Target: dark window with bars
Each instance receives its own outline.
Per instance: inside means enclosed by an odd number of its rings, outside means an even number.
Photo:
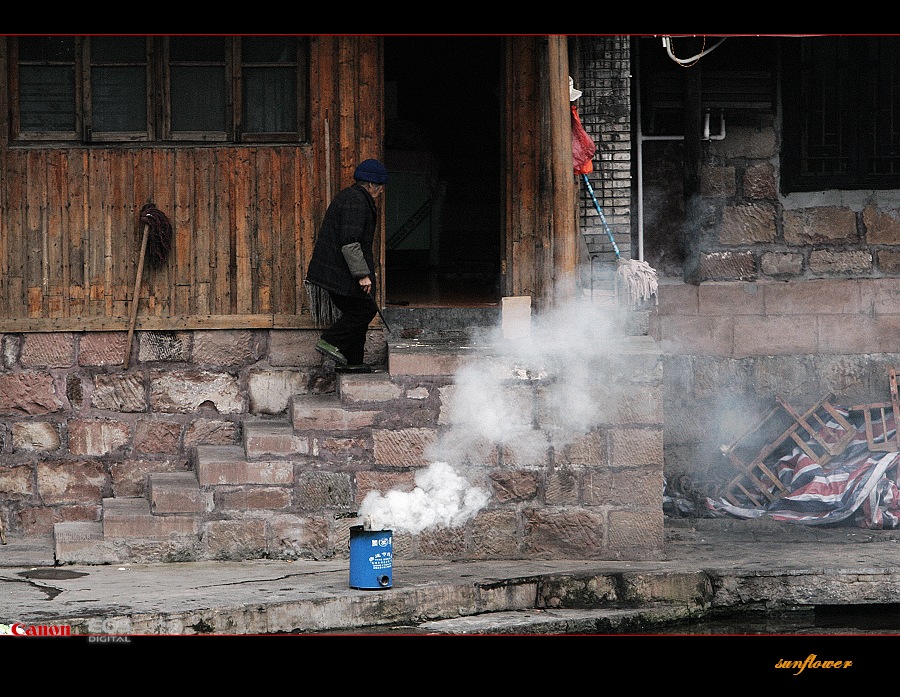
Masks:
[[[171,132],[184,134],[208,132],[224,136],[230,119],[226,119],[227,87],[227,45],[225,37],[171,37],[169,44],[169,90],[171,121]]]
[[[90,82],[89,98],[91,110],[90,118],[92,139],[101,133],[114,134],[134,134],[139,139],[148,132],[147,106],[148,72],[147,40],[142,37],[92,37],[90,41],[90,60],[89,64]]]
[[[24,36],[9,38],[12,46],[12,139],[19,142],[55,140],[88,142],[139,141],[302,142],[308,140],[308,103],[309,39],[301,36],[180,36],[176,37],[112,36],[56,37]]]
[[[821,36],[785,40],[783,58],[783,139],[781,180],[783,193],[832,189],[883,189],[900,188],[900,37]]]
[[[19,39],[17,56],[18,108],[13,121],[15,130],[48,134],[58,137],[73,137],[76,130],[77,93],[76,70],[76,41],[71,37],[32,37],[27,39]]]

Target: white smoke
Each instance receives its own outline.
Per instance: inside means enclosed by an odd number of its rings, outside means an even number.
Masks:
[[[417,472],[415,478],[416,486],[412,492],[391,491],[384,495],[376,491],[369,492],[361,504],[358,515],[365,519],[367,527],[373,530],[389,529],[417,534],[429,528],[452,528],[461,525],[471,518],[488,503],[489,495],[485,490],[473,486],[446,462],[435,462],[424,469]]]
[[[598,393],[598,370],[613,377],[617,369],[614,357],[616,339],[622,336],[621,315],[615,308],[599,307],[584,301],[577,301],[534,318],[527,332],[508,339],[499,326],[472,341],[485,349],[476,351],[478,357],[460,366],[451,385],[442,391],[441,423],[447,426],[425,455],[433,463],[416,474],[414,491],[369,492],[357,513],[374,529],[391,529],[417,534],[429,528],[457,527],[467,522],[489,503],[490,493],[472,482],[457,470],[470,465],[482,465],[498,445],[518,463],[542,464],[550,445],[559,448],[586,433],[618,399],[612,383]],[[530,390],[521,389],[523,380],[534,387]]]

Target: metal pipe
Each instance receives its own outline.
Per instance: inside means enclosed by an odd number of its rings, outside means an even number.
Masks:
[[[725,137],[725,126],[724,111],[720,115],[720,121],[719,132],[715,135],[710,135],[710,115],[709,110],[705,113],[704,128],[704,132],[701,140],[709,141],[710,140],[723,140]],[[675,141],[684,139],[684,135],[669,135],[651,136],[639,135],[640,140],[655,141]]]

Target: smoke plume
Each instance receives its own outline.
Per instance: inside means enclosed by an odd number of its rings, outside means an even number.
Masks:
[[[446,462],[435,462],[415,474],[416,486],[412,492],[391,491],[384,495],[375,491],[369,493],[362,502],[359,515],[366,519],[366,525],[374,530],[389,529],[417,534],[429,528],[453,528],[465,523],[488,503],[489,495],[485,490],[473,486]]]
[[[369,492],[357,513],[374,529],[390,529],[416,534],[431,528],[460,527],[490,503],[490,492],[483,478],[485,460],[498,446],[517,463],[543,463],[549,446],[560,448],[588,431],[614,404],[615,342],[623,334],[616,308],[598,306],[586,301],[574,301],[568,305],[531,318],[527,333],[509,338],[500,325],[472,338],[478,348],[477,357],[464,363],[456,373],[452,385],[442,389],[441,434],[425,453],[432,464],[416,473],[414,491]],[[598,393],[598,370],[611,376],[605,389]],[[524,381],[532,389],[521,389]]]

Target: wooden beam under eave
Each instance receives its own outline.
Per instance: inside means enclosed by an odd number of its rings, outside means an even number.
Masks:
[[[174,331],[222,329],[226,330],[245,329],[318,329],[308,314],[299,315],[291,314],[206,315],[166,317],[146,316],[136,318],[136,331]],[[77,332],[128,331],[128,318],[122,317],[113,318],[101,316],[74,318],[10,318],[0,319],[0,333]],[[377,319],[369,326],[373,329],[380,329],[384,324]]]

